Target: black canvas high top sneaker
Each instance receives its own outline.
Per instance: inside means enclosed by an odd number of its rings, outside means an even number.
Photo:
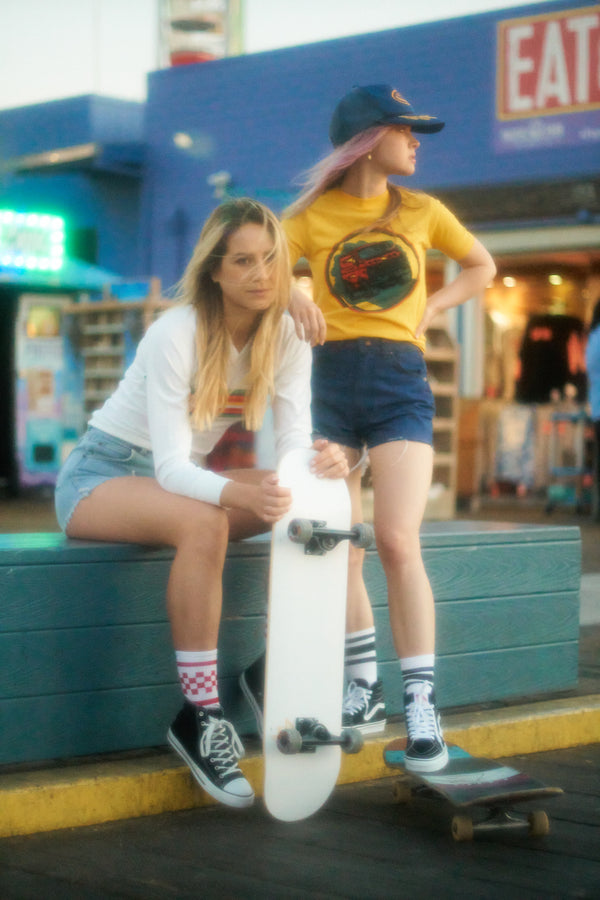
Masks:
[[[222,709],[218,707],[204,709],[186,700],[181,710],[170,727],[167,735],[168,743],[189,767],[194,777],[203,789],[217,800],[234,807],[246,807],[253,804],[254,792],[236,762],[244,753],[244,748],[232,724],[224,719]]]
[[[384,731],[386,721],[386,715],[383,694],[383,686],[381,680],[376,681],[370,688],[366,681],[357,679],[348,684],[342,707],[342,727],[355,727],[363,733],[375,733]]]
[[[404,706],[408,739],[405,763],[407,770],[417,772],[433,772],[443,768],[448,763],[448,751],[443,738],[439,716],[436,711],[433,685],[426,681],[415,681],[406,685],[404,693]]]

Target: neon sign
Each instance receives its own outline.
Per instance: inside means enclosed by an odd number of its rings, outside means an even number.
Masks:
[[[65,222],[62,217],[43,213],[28,213],[5,209],[0,209],[0,266],[20,270],[59,271],[63,265],[65,252]]]

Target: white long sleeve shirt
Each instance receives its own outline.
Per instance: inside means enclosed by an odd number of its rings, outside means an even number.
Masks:
[[[198,366],[195,343],[196,315],[192,306],[180,305],[170,309],[151,325],[138,346],[135,358],[112,396],[92,416],[89,424],[132,444],[152,451],[156,477],[160,485],[166,490],[218,505],[227,477],[204,469],[205,458],[230,425],[242,419],[242,401],[250,358],[250,345],[238,352],[232,343],[227,383],[231,402],[209,430],[201,431],[192,427],[189,411],[190,397]],[[311,446],[310,383],[311,352],[309,345],[297,338],[291,318],[284,314],[279,329],[275,368],[275,389],[272,404],[277,459],[290,449]]]

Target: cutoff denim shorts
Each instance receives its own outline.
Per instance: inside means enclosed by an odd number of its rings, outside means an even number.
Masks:
[[[79,501],[90,494],[93,489],[103,482],[112,478],[134,475],[155,477],[152,452],[110,435],[94,427],[89,427],[66,460],[58,475],[55,490],[55,509],[60,529],[65,530]]]
[[[435,402],[427,377],[426,365],[423,353],[412,343],[370,338],[362,338],[353,340],[328,342],[313,349],[312,390],[312,406],[313,428],[316,434],[346,446],[361,450],[393,441],[408,440],[432,445]]]

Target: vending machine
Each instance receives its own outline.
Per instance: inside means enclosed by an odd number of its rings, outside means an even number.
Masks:
[[[35,487],[54,484],[59,468],[82,428],[81,392],[73,362],[68,360],[61,327],[64,308],[73,301],[72,295],[23,293],[18,298],[15,328],[15,351],[16,373],[15,400],[15,429],[18,487]]]
[[[10,494],[19,493],[21,489],[54,485],[60,466],[84,427],[81,372],[82,363],[76,347],[65,337],[65,309],[104,285],[112,273],[69,259],[65,252],[67,228],[64,217],[48,213],[0,209],[0,488]]]

